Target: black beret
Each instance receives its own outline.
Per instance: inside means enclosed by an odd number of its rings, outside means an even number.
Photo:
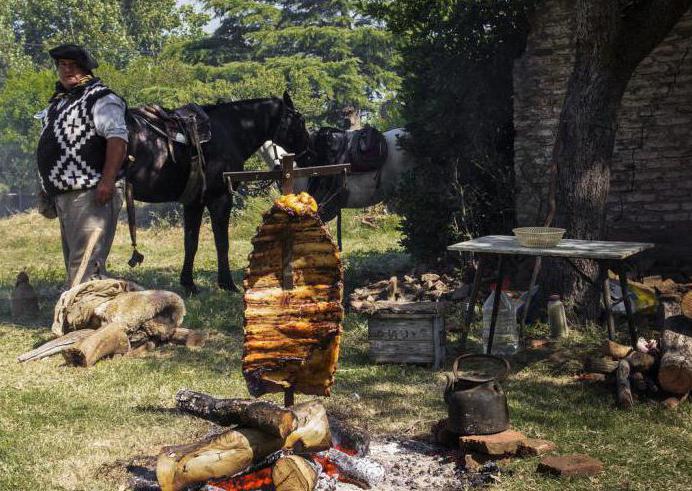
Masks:
[[[66,59],[75,60],[79,66],[88,71],[90,71],[98,67],[98,63],[86,49],[80,46],[73,44],[65,44],[56,47],[49,50],[49,55],[57,62],[58,59]]]

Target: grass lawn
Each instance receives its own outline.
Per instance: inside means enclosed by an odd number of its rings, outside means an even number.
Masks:
[[[211,338],[203,348],[192,350],[174,346],[163,347],[141,359],[122,358],[103,361],[89,369],[65,367],[61,357],[20,365],[14,358],[50,338],[51,311],[64,275],[58,224],[32,213],[0,220],[0,374],[0,490],[124,490],[124,476],[113,470],[117,461],[144,455],[155,455],[163,445],[189,442],[205,434],[210,424],[172,411],[176,390],[185,387],[225,397],[248,396],[241,373],[242,297],[216,289],[216,257],[209,223],[204,224],[196,264],[196,278],[203,293],[187,302],[186,327],[208,329]],[[513,426],[530,436],[555,440],[563,453],[587,453],[604,461],[606,472],[588,480],[559,480],[535,474],[537,459],[513,460],[497,489],[636,489],[663,490],[690,489],[692,478],[692,404],[686,403],[675,411],[667,411],[652,403],[637,404],[630,412],[615,409],[609,387],[576,383],[573,376],[579,364],[533,353],[515,361],[515,372],[503,385],[508,395]],[[378,434],[414,435],[427,432],[431,424],[447,413],[442,397],[443,374],[423,367],[369,364],[367,357],[367,326],[365,317],[350,314],[346,317],[340,365],[332,397],[324,401],[332,411],[344,414]],[[388,278],[392,272],[410,267],[410,260],[398,245],[397,216],[382,216],[376,229],[361,222],[359,212],[346,213],[344,238],[347,290],[372,278]],[[180,291],[177,280],[182,259],[182,231],[176,226],[163,223],[139,232],[140,251],[147,256],[143,265],[132,271],[126,265],[130,252],[126,225],[121,223],[110,259],[110,271],[133,279],[148,287]],[[8,300],[17,272],[25,267],[35,287],[45,294],[40,319],[32,324],[12,324]],[[267,199],[250,199],[248,209],[231,224],[231,262],[238,284],[250,249],[249,239],[268,203]],[[571,358],[578,356],[597,343],[601,333],[593,330],[571,336],[560,349]]]

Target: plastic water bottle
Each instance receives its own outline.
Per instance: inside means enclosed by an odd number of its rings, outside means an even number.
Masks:
[[[559,295],[550,295],[547,306],[547,310],[551,333],[551,337],[558,339],[566,336],[569,332],[564,305],[561,301]]]
[[[515,308],[510,298],[503,292],[501,291],[491,353],[495,355],[511,355],[517,352],[519,348],[519,338]],[[492,314],[493,305],[495,297],[494,289],[483,304],[483,322],[482,339],[484,353],[487,348]]]

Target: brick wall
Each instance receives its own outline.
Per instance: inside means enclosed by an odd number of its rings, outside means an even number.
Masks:
[[[679,21],[663,42],[637,68],[624,95],[620,111],[611,178],[611,190],[608,202],[608,238],[615,240],[634,240],[655,242],[658,246],[658,262],[667,266],[684,267],[692,274],[692,10]],[[516,198],[518,223],[524,225],[540,225],[546,213],[547,165],[551,155],[561,108],[573,62],[574,30],[574,2],[570,0],[546,0],[533,18],[525,54],[515,62],[514,77],[515,164],[517,188]],[[675,263],[682,261],[687,267]]]

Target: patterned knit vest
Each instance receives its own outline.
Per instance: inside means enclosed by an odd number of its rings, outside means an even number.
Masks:
[[[62,97],[54,99],[48,109],[38,146],[37,155],[39,173],[44,190],[51,196],[69,191],[90,189],[96,187],[101,177],[106,152],[106,139],[97,134],[93,114],[93,108],[96,101],[112,92],[96,78],[82,86],[72,90]]]

